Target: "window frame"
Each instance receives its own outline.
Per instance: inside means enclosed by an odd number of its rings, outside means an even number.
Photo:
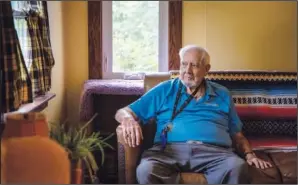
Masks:
[[[113,72],[113,61],[112,30],[112,1],[102,1],[102,58],[102,75],[103,79],[122,79],[126,73],[132,73],[136,74],[138,72]],[[164,72],[168,71],[168,32],[168,1],[159,1],[159,24],[158,31],[159,29],[158,61],[158,72]],[[142,71],[139,73],[146,73],[146,71]]]
[[[102,68],[103,66],[102,55],[102,3],[103,1],[87,1],[88,9],[88,68],[89,70],[88,75],[88,79],[102,79]],[[182,45],[182,21],[183,1],[168,1],[169,5],[168,20],[169,20],[168,41],[168,52],[167,50],[168,56],[168,70],[178,70],[180,65],[180,61],[178,53]]]

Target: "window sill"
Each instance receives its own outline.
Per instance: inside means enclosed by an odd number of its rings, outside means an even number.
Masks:
[[[48,102],[56,96],[56,94],[52,93],[46,93],[45,95],[41,96],[35,97],[32,103],[25,104],[20,107],[17,111],[6,113],[4,115],[4,120],[6,120],[6,116],[10,114],[17,113],[23,113],[36,112],[40,112],[44,110],[48,105]]]

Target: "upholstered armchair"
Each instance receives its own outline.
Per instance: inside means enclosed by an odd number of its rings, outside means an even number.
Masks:
[[[155,133],[155,125],[153,119],[151,122],[143,126],[142,131],[143,129],[143,134],[144,138],[143,142],[137,147],[129,147],[124,141],[121,125],[120,127],[119,125],[116,131],[117,132],[118,146],[118,153],[122,153],[120,154],[121,159],[118,159],[119,165],[118,171],[119,177],[119,183],[126,183],[128,184],[137,183],[136,178],[136,168],[139,162],[141,155],[144,150],[149,148],[153,145],[153,141]],[[170,73],[160,73],[158,74],[146,74],[144,81],[144,87],[145,91],[147,91],[159,83],[166,80],[170,79]],[[181,183],[186,184],[208,184],[203,174],[193,173],[181,173]]]

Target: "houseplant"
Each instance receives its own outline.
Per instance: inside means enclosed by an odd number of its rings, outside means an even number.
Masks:
[[[67,121],[61,124],[51,124],[50,137],[55,140],[63,146],[67,151],[69,155],[69,158],[71,162],[71,166],[72,184],[81,184],[82,170],[82,162],[85,164],[90,176],[91,181],[94,182],[96,175],[96,173],[99,169],[94,156],[92,152],[99,150],[101,153],[101,164],[103,164],[105,155],[104,148],[108,147],[112,149],[114,148],[106,142],[110,138],[114,135],[113,133],[104,139],[100,134],[100,132],[93,132],[89,135],[87,129],[89,124],[94,120],[97,115],[96,113],[87,123],[83,124],[69,124]]]

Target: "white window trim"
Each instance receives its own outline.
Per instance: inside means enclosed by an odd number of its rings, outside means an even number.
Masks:
[[[102,65],[103,65],[102,69],[103,79],[123,79],[125,72],[112,72],[113,59],[112,48],[112,1],[102,1],[102,61]],[[159,59],[158,70],[160,72],[167,72],[168,70],[168,19],[169,21],[168,12],[168,1],[159,1],[159,14],[160,12],[159,19],[159,38],[158,61]]]

